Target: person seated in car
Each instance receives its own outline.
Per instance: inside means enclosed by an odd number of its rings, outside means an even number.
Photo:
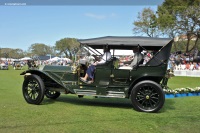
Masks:
[[[90,80],[91,78],[90,82],[91,84],[94,80],[94,74],[95,66],[99,64],[103,64],[108,60],[111,58],[111,53],[109,48],[107,47],[104,48],[104,53],[100,61],[97,61],[95,62],[91,65],[90,65],[86,71],[86,73],[84,77],[80,77],[80,80],[84,82],[85,82],[89,83],[87,82],[89,78]]]
[[[133,60],[129,66],[123,66],[118,69],[131,69],[137,65],[138,64],[144,64],[140,62],[143,60],[143,55],[141,54],[142,50],[140,47],[134,47],[133,50],[134,56]]]

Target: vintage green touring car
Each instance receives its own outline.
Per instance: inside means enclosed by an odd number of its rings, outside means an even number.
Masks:
[[[48,98],[55,99],[59,97],[62,91],[66,94],[75,94],[79,97],[88,96],[100,97],[119,98],[130,98],[134,109],[138,111],[145,112],[157,112],[163,107],[165,100],[165,95],[162,89],[167,86],[167,82],[169,77],[169,73],[167,69],[170,52],[173,40],[168,38],[131,37],[129,36],[122,37],[116,36],[107,36],[98,38],[84,39],[78,40],[80,43],[80,49],[78,53],[75,61],[72,66],[54,66],[46,65],[39,69],[33,69],[27,70],[21,73],[21,75],[24,75],[24,80],[22,88],[23,95],[27,103],[34,104],[40,104],[43,100],[45,95]],[[136,66],[129,69],[120,69],[120,60],[121,56],[114,51],[121,50],[130,50],[135,47],[142,48],[144,52],[151,51],[153,54],[149,61],[145,63],[138,62]],[[103,64],[99,65],[97,63],[94,73],[94,81],[90,83],[81,82],[80,77],[84,77],[89,64],[87,60],[84,62],[82,58],[84,53],[95,54],[102,54],[99,50],[106,46],[109,47],[112,52],[112,58],[108,60]]]

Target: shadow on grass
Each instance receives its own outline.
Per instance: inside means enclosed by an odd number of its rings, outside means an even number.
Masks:
[[[65,96],[63,95],[56,99],[57,100],[47,99],[45,98],[43,102],[43,105],[47,104],[51,104],[55,102],[59,102],[68,103],[76,105],[88,106],[92,106],[109,107],[116,108],[133,109],[132,104],[130,99],[122,98],[99,98],[89,97],[87,96],[83,98],[78,98],[78,96],[74,95],[69,95]],[[160,113],[165,112],[168,110],[173,110],[175,109],[174,105],[175,101],[174,100],[176,99],[166,99],[163,108],[159,111]]]
[[[56,100],[48,99],[45,98],[43,102],[43,105],[47,104],[51,104],[55,102],[59,102],[68,103],[76,105],[91,106],[96,106],[107,107],[120,108],[124,108],[131,109],[132,107],[132,105],[130,99],[114,98],[100,98],[88,97],[88,96],[81,98],[77,98],[79,97],[75,95],[71,96],[73,95],[63,96],[65,95],[61,96],[57,99]]]
[[[163,107],[160,112],[166,112],[168,110],[175,110],[175,106],[174,105],[175,101],[174,97],[173,99],[167,99],[166,98],[165,103]]]

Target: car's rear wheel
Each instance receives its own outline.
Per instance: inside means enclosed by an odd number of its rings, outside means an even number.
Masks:
[[[23,95],[27,103],[34,104],[38,105],[39,104],[41,103],[44,97],[45,92],[45,88],[44,84],[42,80],[39,76],[33,74],[28,76],[24,79],[22,90],[23,94]]]
[[[165,101],[165,95],[160,85],[153,81],[148,80],[137,83],[135,86],[134,86],[131,92],[131,99],[133,107],[135,110],[143,112],[156,112],[160,110],[163,106]]]
[[[60,96],[60,92],[56,91],[53,91],[47,90],[45,94],[47,98],[54,99],[58,98]]]

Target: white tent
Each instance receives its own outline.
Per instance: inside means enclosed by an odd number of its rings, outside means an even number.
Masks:
[[[70,61],[72,61],[68,58],[61,58],[61,60]]]
[[[24,61],[27,60],[31,60],[33,59],[29,57],[25,57],[18,60]]]
[[[62,59],[58,57],[54,57],[48,60],[53,61],[57,61]]]

